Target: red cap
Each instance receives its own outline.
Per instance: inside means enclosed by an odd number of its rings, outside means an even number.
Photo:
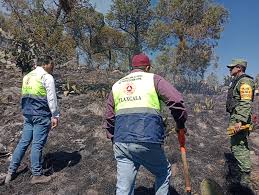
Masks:
[[[140,53],[142,54],[138,54],[134,56],[133,55],[132,61],[132,65],[133,67],[146,66],[150,65],[150,61],[148,57],[149,56],[144,55],[146,54]]]

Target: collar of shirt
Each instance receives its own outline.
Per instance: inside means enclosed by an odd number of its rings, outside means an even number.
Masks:
[[[48,74],[41,66],[37,66],[35,70],[36,72],[40,72],[43,73]]]

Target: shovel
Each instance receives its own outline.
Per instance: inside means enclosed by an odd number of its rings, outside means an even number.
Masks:
[[[189,172],[188,167],[186,155],[185,140],[185,129],[179,129],[178,135],[178,139],[180,146],[181,156],[183,164],[183,168],[185,181],[185,189],[187,193],[187,195],[191,195],[191,188]]]
[[[185,189],[187,193],[187,195],[191,195],[191,186],[189,173],[186,155],[185,140],[185,129],[180,129],[178,133],[178,139],[180,146],[181,155],[183,164],[183,168],[185,181]],[[210,179],[204,179],[201,184],[200,187],[201,191],[201,195],[224,195],[223,190],[220,186],[220,185],[215,182],[214,180]]]

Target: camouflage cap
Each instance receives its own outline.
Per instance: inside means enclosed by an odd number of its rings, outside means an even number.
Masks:
[[[234,67],[238,65],[240,65],[246,67],[247,67],[247,61],[243,59],[233,59],[231,63],[232,64],[227,65],[228,68]]]

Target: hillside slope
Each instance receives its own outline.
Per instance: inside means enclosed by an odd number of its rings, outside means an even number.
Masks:
[[[50,132],[47,144],[44,150],[44,165],[46,174],[52,175],[53,179],[48,185],[30,185],[31,172],[26,168],[10,185],[0,185],[0,194],[10,195],[14,194],[33,195],[37,194],[46,195],[72,195],[79,194],[85,195],[89,194],[110,195],[114,194],[116,179],[116,163],[113,157],[112,146],[111,142],[106,139],[105,131],[102,129],[103,115],[105,104],[105,98],[112,84],[124,75],[118,72],[110,73],[99,71],[79,70],[61,68],[55,72],[61,113],[61,118],[59,127]],[[212,178],[221,185],[227,194],[237,194],[228,185],[234,172],[229,173],[229,168],[235,171],[233,165],[234,161],[229,148],[229,139],[226,134],[228,116],[225,112],[225,94],[218,96],[210,96],[215,104],[214,110],[206,110],[202,108],[201,112],[194,112],[195,102],[204,103],[204,95],[198,95],[186,94],[185,99],[189,114],[187,125],[188,130],[187,143],[187,156],[189,163],[193,194],[200,194],[199,184],[205,178]],[[1,68],[0,93],[0,135],[1,161],[0,172],[3,180],[10,158],[6,152],[12,152],[18,141],[21,133],[23,120],[20,110],[19,100],[20,102],[21,73],[14,68],[9,70]],[[165,147],[166,153],[172,165],[171,194],[184,194],[184,181],[182,171],[182,165],[177,138],[175,132],[171,130],[173,126],[173,120],[170,116],[168,122],[168,135],[165,141]],[[253,177],[254,187],[259,191],[259,129],[250,135],[251,154],[253,162]],[[137,177],[135,194],[140,195],[154,194],[153,187],[154,177],[142,168]],[[71,89],[69,95],[65,96],[63,90],[67,88],[68,80],[70,85],[75,85],[80,94],[73,94],[75,87]],[[22,163],[30,167],[29,154],[29,149]],[[259,105],[258,96],[254,105]],[[168,109],[163,112],[168,116]]]

